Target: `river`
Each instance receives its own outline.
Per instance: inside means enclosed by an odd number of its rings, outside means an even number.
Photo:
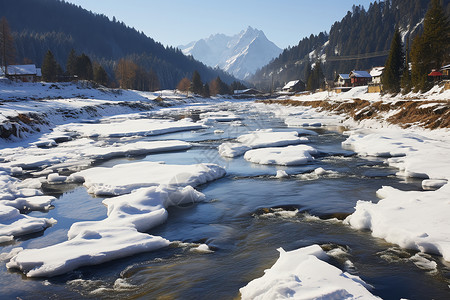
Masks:
[[[202,162],[216,163],[227,168],[227,176],[196,188],[206,195],[206,201],[170,207],[168,220],[148,232],[175,242],[169,247],[91,267],[83,267],[64,275],[46,279],[28,279],[17,271],[8,271],[3,263],[0,268],[1,299],[75,299],[84,298],[123,299],[239,299],[239,289],[255,278],[262,276],[264,270],[271,267],[278,258],[277,247],[289,250],[316,244],[327,250],[338,249],[329,262],[340,269],[360,277],[373,287],[372,293],[385,299],[449,299],[450,266],[438,256],[422,254],[438,264],[435,271],[425,270],[417,266],[412,258],[417,252],[403,249],[371,236],[370,232],[357,231],[342,223],[342,219],[353,212],[357,200],[379,201],[375,192],[383,186],[391,186],[403,190],[421,190],[421,181],[396,177],[396,170],[388,166],[382,158],[361,158],[348,149],[342,149],[341,144],[346,138],[341,127],[307,127],[317,135],[307,134],[308,144],[318,150],[314,161],[305,165],[290,167],[259,165],[248,162],[242,157],[222,158],[216,148],[223,142],[232,140],[240,135],[256,129],[272,129],[276,131],[291,131],[297,128],[289,128],[271,112],[257,110],[250,104],[225,103],[217,106],[193,106],[187,115],[185,110],[167,109],[150,113],[149,117],[179,118],[188,117],[197,120],[200,113],[217,109],[230,111],[239,115],[241,123],[217,122],[211,128],[140,138],[144,140],[178,139],[194,143],[190,150],[115,159],[97,162],[96,166],[110,166],[143,160],[180,164],[190,164]],[[54,208],[47,212],[30,212],[31,216],[56,218],[58,223],[40,233],[18,238],[12,243],[3,245],[0,252],[5,253],[16,247],[31,248],[47,246],[67,240],[67,231],[74,222],[86,220],[100,220],[106,217],[106,209],[100,202],[105,198],[90,196],[81,184],[64,184],[43,185],[44,193],[58,198],[53,204]],[[214,252],[208,253],[193,252],[187,243],[207,243]],[[285,178],[276,178],[276,170],[284,170],[289,176]],[[317,167],[331,172],[317,175],[313,172]]]

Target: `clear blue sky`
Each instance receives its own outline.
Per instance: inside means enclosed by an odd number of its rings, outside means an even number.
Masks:
[[[117,20],[122,21],[129,26],[143,32],[148,36],[165,45],[176,46],[186,44],[217,33],[233,35],[250,26],[264,31],[267,37],[281,48],[295,45],[304,37],[324,31],[328,31],[333,23],[341,20],[353,5],[363,5],[367,10],[372,0],[278,0],[274,1],[264,0],[227,0],[221,1],[207,0],[66,0],[93,12],[103,14],[111,18],[115,16]]]

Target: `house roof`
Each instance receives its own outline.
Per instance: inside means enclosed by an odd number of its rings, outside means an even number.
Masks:
[[[432,71],[432,72],[428,74],[428,76],[437,77],[435,76],[440,76],[444,75],[440,72],[436,71]]]
[[[251,88],[247,89],[241,90],[234,90],[233,93],[236,94],[247,94],[252,93],[254,94],[261,93],[261,92],[255,89]]]
[[[366,71],[357,71],[353,70],[355,71],[351,71],[349,75],[350,75],[350,77],[367,78],[371,78],[372,76]]]
[[[34,64],[31,64],[27,65],[10,65],[7,67],[7,71],[8,75],[36,75],[37,73],[37,69],[35,65]],[[0,71],[1,75],[4,75],[4,71],[3,69]]]
[[[370,75],[373,77],[377,77],[381,76],[384,70],[384,67],[375,67],[370,71]]]
[[[344,80],[349,80],[350,78],[349,74],[338,74],[338,77],[340,77]]]
[[[290,81],[282,88],[285,89],[289,89],[295,86],[300,80],[293,80],[295,81]]]

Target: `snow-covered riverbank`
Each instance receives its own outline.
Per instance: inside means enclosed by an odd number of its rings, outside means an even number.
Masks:
[[[1,83],[3,89],[0,93],[5,101],[0,102],[1,126],[8,129],[18,116],[24,116],[20,128],[36,126],[13,136],[11,140],[1,140],[0,155],[0,242],[9,242],[22,235],[41,231],[58,221],[53,219],[28,216],[23,213],[37,210],[45,212],[57,198],[42,194],[41,186],[81,181],[91,194],[115,196],[102,201],[108,208],[107,216],[104,220],[73,223],[69,231],[67,241],[38,249],[15,249],[3,256],[9,268],[18,269],[31,277],[52,276],[65,273],[82,266],[95,264],[168,246],[170,241],[162,237],[144,233],[167,219],[169,206],[205,200],[205,195],[194,189],[198,185],[223,177],[227,169],[216,164],[166,164],[159,162],[135,162],[109,167],[92,167],[93,163],[119,157],[133,156],[191,149],[195,143],[174,139],[166,139],[163,135],[172,133],[211,130],[220,135],[223,129],[214,130],[217,122],[229,122],[230,126],[243,127],[240,118],[235,112],[216,109],[218,103],[227,105],[226,99],[208,100],[183,97],[170,91],[155,93],[143,93],[131,91],[105,91],[68,84],[57,85],[58,89],[48,84],[7,84]],[[238,159],[242,155],[247,161],[267,165],[302,165],[313,161],[320,151],[308,145],[296,145],[307,143],[316,132],[308,129],[324,126],[329,129],[347,128],[344,134],[349,136],[342,146],[365,158],[376,157],[398,169],[397,177],[421,178],[424,191],[403,191],[387,186],[380,189],[376,194],[383,199],[376,203],[359,199],[354,212],[342,222],[358,230],[370,230],[374,236],[408,249],[440,255],[450,262],[450,223],[447,217],[450,213],[450,191],[447,183],[450,178],[450,133],[448,129],[428,130],[417,127],[406,129],[377,120],[354,121],[343,114],[338,115],[304,106],[288,106],[246,102],[241,104],[250,112],[271,114],[284,121],[289,130],[271,129],[244,132],[231,141],[226,141],[213,152],[229,159]],[[296,276],[310,276],[314,270],[330,270],[334,268],[322,260],[325,256],[315,247],[287,253],[281,250],[280,259],[264,277],[242,289],[243,296],[252,298],[256,295],[273,297],[305,292]],[[318,290],[310,295],[326,296],[352,293],[356,296],[368,295],[367,285],[358,278],[333,269],[334,276],[326,277],[326,282],[332,282],[339,287],[324,294]],[[151,114],[147,111],[157,112],[165,106],[174,106],[178,114],[188,118],[163,118],[161,114]],[[207,113],[199,114],[198,121],[189,118],[191,112],[202,107]],[[316,271],[311,286],[317,286],[322,280]],[[286,264],[290,256],[298,257],[297,265]],[[33,116],[41,121],[27,124]],[[211,252],[207,245],[197,245],[202,249]],[[290,176],[284,171],[280,170],[281,178]],[[151,141],[139,140],[145,137],[156,137]],[[357,93],[353,97],[364,97]]]

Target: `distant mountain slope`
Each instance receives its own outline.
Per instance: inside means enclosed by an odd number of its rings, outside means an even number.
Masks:
[[[329,34],[325,32],[302,39],[298,45],[285,49],[282,54],[269,64],[265,66],[253,76],[249,80],[259,88],[268,89],[273,77],[276,86],[281,86],[285,82],[296,79],[301,79],[305,80],[304,76],[307,63],[314,63],[318,58],[322,59],[324,72],[328,79],[333,79],[336,73],[347,73],[355,69],[368,69],[374,66],[384,66],[395,26],[399,26],[405,44],[422,30],[422,23],[430,0],[388,0],[372,2],[367,10],[360,6],[354,6],[341,21],[334,23],[330,29]],[[444,3],[446,11],[450,13],[450,1],[446,0]]]
[[[193,71],[198,70],[202,77],[203,81],[209,81],[219,76],[227,83],[231,83],[235,78],[219,70],[214,70],[195,60],[186,56],[179,50],[172,47],[166,47],[134,29],[126,26],[123,22],[112,20],[103,15],[95,14],[75,5],[56,0],[0,0],[0,17],[6,17],[14,35],[17,49],[17,59],[20,64],[27,58],[40,66],[46,52],[49,48],[64,69],[69,52],[73,48],[79,53],[83,52],[103,65],[110,75],[114,75],[113,69],[119,59],[124,58],[131,58],[147,69],[153,69],[159,77],[162,88],[174,88],[183,77],[191,77]]]
[[[191,55],[197,59],[212,67],[218,67],[241,79],[244,79],[253,74],[257,69],[262,67],[280,54],[283,51],[272,42],[270,42],[262,31],[249,27],[238,34],[233,36],[227,36],[223,34],[212,35],[208,38],[197,41],[184,46],[179,46],[185,55]]]

